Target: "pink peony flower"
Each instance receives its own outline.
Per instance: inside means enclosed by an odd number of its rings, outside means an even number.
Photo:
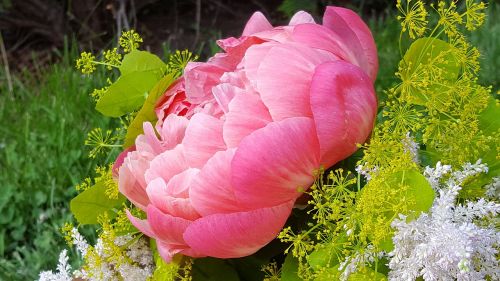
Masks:
[[[205,63],[189,63],[182,78],[171,86],[159,103],[156,110],[159,120],[155,130],[150,123],[144,123],[144,134],[137,137],[134,151],[127,151],[119,170],[119,189],[128,199],[147,213],[147,220],[140,220],[128,214],[133,224],[145,234],[156,239],[161,256],[168,262],[176,252],[193,257],[209,256],[221,258],[241,257],[254,253],[275,238],[285,223],[297,198],[313,183],[315,170],[322,166],[327,168],[350,155],[357,149],[355,144],[364,142],[369,135],[373,126],[377,105],[373,85],[378,67],[375,44],[368,28],[355,12],[337,7],[327,7],[322,25],[316,24],[311,16],[304,12],[298,12],[291,20],[288,26],[273,27],[261,13],[257,12],[250,18],[241,37],[221,40],[217,42],[225,52],[217,54]]]

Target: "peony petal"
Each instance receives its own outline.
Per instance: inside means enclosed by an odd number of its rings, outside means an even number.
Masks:
[[[145,189],[138,181],[132,172],[130,168],[126,165],[121,165],[119,172],[119,179],[118,184],[120,193],[127,197],[134,205],[143,210],[145,210],[146,206],[149,204],[149,200],[145,191]]]
[[[154,155],[155,154],[159,154],[163,152],[164,150],[160,141],[157,136],[155,131],[151,123],[149,122],[145,122],[144,121],[143,126],[144,135],[148,143],[153,150]]]
[[[191,203],[189,198],[177,198],[172,196],[168,194],[167,187],[165,183],[162,178],[157,178],[149,183],[146,190],[150,201],[156,207],[164,213],[169,214],[175,217],[180,217],[189,220],[194,220],[200,217],[200,216],[193,207]]]
[[[206,164],[192,183],[189,190],[189,198],[190,198],[194,208],[203,216],[219,213],[228,213],[243,210],[235,199],[233,189],[231,185],[231,163],[236,149],[231,149],[229,150],[217,152]]]
[[[147,219],[150,227],[154,234],[157,239],[161,240],[166,243],[184,246],[185,244],[183,234],[186,229],[192,222],[192,221],[162,213],[158,208],[153,205],[148,205],[147,210]]]
[[[121,152],[117,157],[112,167],[112,173],[114,178],[117,178],[118,176],[119,170],[129,152],[135,151],[136,150],[136,146],[134,145],[132,145]]]
[[[171,114],[166,117],[160,130],[159,131],[162,139],[161,144],[164,150],[170,150],[174,148],[180,143],[181,143],[185,135],[185,131],[187,127],[189,121],[186,117],[180,116],[173,114]]]
[[[306,117],[296,117],[270,123],[265,127],[254,132],[242,140],[232,162],[232,185],[235,191],[235,196],[243,205],[253,208],[269,207],[295,199],[303,193],[299,189],[306,190],[314,180],[313,174],[315,169],[319,168],[319,145],[316,134],[314,120]]]
[[[351,49],[353,46],[346,45],[343,39],[337,34],[325,27],[317,24],[302,24],[295,27],[293,31],[292,37],[294,41],[308,46],[309,47],[326,51],[334,55],[343,60],[346,60],[354,64],[361,64],[358,62],[359,58],[353,53]]]
[[[236,147],[242,139],[256,130],[263,127],[273,120],[272,119],[268,110],[257,95],[241,93],[237,93],[229,105],[229,111],[223,126],[223,136],[227,147]]]
[[[258,68],[271,49],[275,46],[277,46],[280,44],[273,42],[269,42],[258,45],[255,45],[249,48],[246,53],[242,60],[241,64],[243,67],[245,75],[253,87],[253,88],[257,88],[257,78]]]
[[[337,60],[337,57],[326,51],[313,49],[301,44],[289,43],[274,46],[267,54],[258,67],[257,80],[257,90],[260,94],[263,102],[267,107],[274,121],[279,121],[286,118],[303,116],[308,117],[312,117],[309,99],[309,88],[313,73],[316,66],[326,61]]]
[[[198,104],[210,97],[211,93],[213,87],[219,83],[219,79],[224,72],[232,70],[233,69],[224,69],[218,66],[211,64],[207,63],[193,62],[189,62],[186,67],[184,74],[187,102]]]
[[[190,167],[199,168],[203,167],[207,160],[212,157],[215,152],[226,149],[222,135],[222,131],[223,121],[203,113],[197,113],[192,117],[186,130],[185,137],[183,141],[183,144],[185,148],[185,155],[188,160]]]
[[[128,153],[119,170],[118,183],[119,191],[138,207],[144,210],[149,202],[145,190],[147,185],[144,176],[145,173],[149,168],[150,163],[154,156],[154,155],[146,151],[140,151],[136,150]]]
[[[246,212],[241,212],[226,214],[216,214],[201,218],[190,225],[186,230],[184,234],[184,239],[189,246],[196,251],[205,255],[220,258],[236,258],[251,255],[271,241],[277,236],[290,214],[293,204],[293,200],[283,204],[268,208],[264,208]]]
[[[147,220],[142,220],[135,217],[131,214],[129,210],[126,210],[126,214],[131,223],[139,230],[143,233],[149,237],[153,238],[157,238],[156,237]]]
[[[158,253],[165,262],[170,263],[172,260],[174,255],[183,251],[186,247],[181,246],[177,245],[173,245],[168,243],[166,243],[160,240],[156,240],[157,245]]]
[[[234,97],[236,93],[244,93],[244,90],[240,88],[227,83],[222,83],[212,88],[213,97],[214,96],[221,109],[226,113],[229,111],[228,106],[230,102]]]
[[[295,26],[281,26],[271,29],[273,30],[268,30],[259,32],[252,35],[253,36],[265,41],[270,41],[282,43],[287,43],[292,41],[291,38],[292,33]]]
[[[377,51],[374,39],[370,30],[363,20],[352,10],[339,7],[328,6],[326,9],[323,19],[323,25],[338,34],[344,41],[346,46],[350,46],[357,56],[363,57],[361,68],[363,68],[373,81],[375,81],[378,70],[378,62]]]
[[[295,25],[307,23],[313,23],[314,25],[315,21],[314,18],[308,13],[304,11],[299,11],[294,14],[289,23],[289,25],[293,26]]]
[[[175,146],[175,149],[166,151],[157,156],[150,162],[150,167],[145,173],[146,184],[159,177],[163,178],[167,182],[174,176],[180,173],[189,168],[188,163],[186,160],[182,144]]]
[[[267,19],[262,13],[257,11],[251,16],[246,25],[242,34],[242,36],[248,36],[261,31],[270,30],[273,28],[272,26]]]
[[[155,106],[155,112],[157,116],[158,120],[155,126],[158,132],[161,132],[161,128],[166,117],[171,114],[189,117],[191,116],[190,112],[192,107],[190,102],[186,101],[185,88],[184,77],[180,77],[173,83],[169,87],[161,97],[160,97]]]
[[[168,194],[175,197],[184,198],[189,198],[189,187],[194,178],[198,175],[200,169],[192,168],[188,168],[188,169],[172,177],[168,182],[166,186],[166,190]]]
[[[356,143],[363,143],[369,135],[373,127],[377,106],[376,97],[371,79],[358,67],[343,61],[328,62],[318,66],[314,75],[311,86],[311,105],[321,150],[321,163],[328,167],[345,158],[357,150]]]

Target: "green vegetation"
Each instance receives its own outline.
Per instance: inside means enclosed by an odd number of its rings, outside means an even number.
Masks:
[[[93,89],[105,86],[104,76],[99,71],[90,78],[81,75],[74,67],[78,52],[75,48],[66,47],[59,55],[60,61],[54,65],[40,66],[34,65],[30,70],[14,74],[12,78],[14,88],[12,93],[8,90],[7,77],[2,64],[0,72],[0,197],[0,280],[36,280],[39,270],[54,269],[60,251],[66,246],[60,231],[65,222],[74,220],[69,209],[69,201],[78,193],[73,188],[86,177],[92,174],[96,164],[104,162],[100,159],[88,159],[88,148],[84,147],[84,141],[88,132],[93,128],[100,127],[105,131],[111,125],[109,120],[98,113],[89,94]],[[482,69],[479,82],[484,85],[493,85],[493,92],[499,91],[498,69],[500,69],[500,23],[496,20],[500,11],[500,5],[492,3],[487,22],[472,38],[472,43],[478,47],[482,55],[480,59]],[[379,51],[380,61],[380,70],[376,88],[379,93],[384,89],[388,89],[396,80],[395,74],[400,56],[397,44],[399,35],[399,25],[392,15],[384,19],[374,19],[370,21]]]
[[[100,161],[87,158],[88,151],[83,145],[87,132],[94,127],[106,128],[109,124],[108,120],[95,112],[89,92],[103,84],[103,75],[96,75],[94,80],[85,78],[74,69],[74,59],[79,52],[75,49],[65,48],[60,55],[61,60],[58,64],[43,66],[34,66],[32,71],[25,71],[13,76],[13,92],[9,93],[3,68],[0,74],[0,116],[2,123],[0,130],[0,213],[0,280],[34,280],[41,269],[54,268],[60,251],[65,245],[60,230],[64,223],[72,219],[69,209],[69,200],[76,195],[75,185],[93,171],[93,167]]]

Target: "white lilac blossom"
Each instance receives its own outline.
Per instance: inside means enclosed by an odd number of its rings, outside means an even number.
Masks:
[[[378,169],[377,165],[372,168],[367,168],[368,165],[363,165],[359,164],[361,165],[356,166],[355,170],[356,172],[364,177],[366,181],[369,181],[371,179],[371,175],[375,173],[377,173]],[[368,164],[367,162],[366,164]]]
[[[435,191],[439,188],[439,179],[440,179],[451,171],[451,166],[449,165],[442,165],[440,161],[439,160],[436,164],[435,168],[429,167],[430,166],[425,167],[424,174],[424,175],[427,179]]]
[[[71,235],[72,240],[73,244],[78,252],[80,253],[82,257],[85,257],[86,256],[89,245],[85,238],[82,236],[76,228],[72,228]]]
[[[57,267],[57,271],[55,273],[51,271],[46,271],[40,272],[39,277],[39,281],[72,281],[71,267],[68,263],[67,249],[65,249],[60,253]]]
[[[87,254],[89,250],[90,246],[84,237],[80,234],[76,228],[72,228],[71,235],[73,244],[78,252],[85,258],[86,267],[71,273],[71,268],[68,264],[67,250],[63,250],[60,255],[56,274],[51,271],[40,272],[39,281],[71,281],[75,277],[84,279],[90,281],[137,281],[147,280],[152,276],[154,269],[154,260],[150,249],[146,239],[140,239],[131,244],[127,247],[126,254],[132,263],[125,262],[119,265],[111,262],[107,262],[106,249],[102,240],[99,238],[93,248],[97,256]],[[115,238],[114,244],[118,246],[126,246],[134,237],[127,235]]]
[[[366,266],[368,264],[372,264],[377,259],[383,258],[386,254],[384,251],[378,252],[374,252],[374,247],[370,244],[361,252],[356,252],[354,255],[346,257],[339,265],[338,270],[343,272],[340,276],[341,281],[349,280],[349,276],[354,273],[358,270],[358,268]]]
[[[420,276],[427,280],[500,280],[499,262],[496,258],[499,252],[500,234],[493,224],[484,226],[477,221],[500,214],[500,205],[494,202],[489,202],[484,199],[474,202],[470,201],[463,205],[456,203],[457,196],[465,179],[478,173],[487,172],[487,167],[479,161],[474,164],[467,163],[462,170],[453,172],[445,184],[441,185],[439,179],[451,169],[438,164],[434,169],[426,169],[425,175],[436,188],[439,194],[428,214],[423,214],[416,220],[407,223],[406,217],[402,215],[392,223],[392,227],[396,230],[393,238],[394,250],[389,253],[390,259],[389,266],[391,270],[389,274],[389,280],[414,280]]]
[[[420,162],[418,156],[419,145],[415,140],[410,134],[410,132],[407,132],[404,139],[402,141],[404,149],[404,152],[409,153],[412,157],[413,162],[417,163],[418,164]]]
[[[485,195],[489,198],[494,199],[500,199],[500,177],[494,177],[491,183],[486,186],[486,191]]]
[[[153,274],[154,268],[154,260],[146,239],[140,239],[129,246],[126,252],[127,256],[131,259],[133,263],[123,263],[118,265],[113,263],[106,262],[106,252],[101,239],[99,239],[94,247],[99,257],[99,261],[94,260],[92,256],[88,257],[86,261],[88,271],[83,270],[75,271],[75,276],[83,278],[90,281],[121,281],[145,281]],[[117,237],[113,243],[118,246],[123,246],[129,243],[133,239],[130,235]]]

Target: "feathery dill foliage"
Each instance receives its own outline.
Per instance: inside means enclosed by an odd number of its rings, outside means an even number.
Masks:
[[[341,169],[327,173],[319,172],[315,183],[308,192],[310,208],[308,212],[312,217],[305,228],[297,230],[287,226],[279,235],[280,240],[291,244],[287,251],[298,260],[298,276],[304,280],[355,280],[386,280],[388,253],[394,249],[393,241],[394,229],[390,224],[402,214],[409,221],[416,219],[421,212],[427,212],[433,204],[435,192],[422,173],[421,161],[428,165],[438,162],[458,166],[481,158],[486,162],[499,160],[500,131],[491,131],[485,124],[481,115],[487,107],[499,105],[491,95],[491,88],[477,84],[480,52],[467,41],[464,31],[475,31],[485,20],[485,3],[467,0],[463,6],[451,1],[440,1],[427,7],[423,0],[398,0],[396,6],[400,14],[398,18],[401,25],[400,48],[405,37],[413,41],[400,62],[396,77],[400,80],[398,84],[387,90],[387,97],[369,143],[360,146],[364,153],[363,157],[358,163],[358,177]],[[431,21],[430,13],[437,14],[438,21]],[[269,276],[270,281],[277,273],[273,271]]]

